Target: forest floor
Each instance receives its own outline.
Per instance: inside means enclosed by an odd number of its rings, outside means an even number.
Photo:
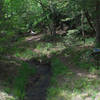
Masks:
[[[23,39],[21,39],[13,44],[9,49],[6,54],[1,57],[0,62],[0,66],[2,66],[0,72],[0,100],[23,100],[23,98],[26,100],[100,100],[100,66],[99,64],[97,65],[98,62],[92,57],[90,55],[93,48],[94,43],[93,45],[94,40],[91,38],[86,39],[86,43],[84,45],[83,41],[74,41],[65,37],[60,36],[58,35],[54,37],[46,35],[45,36],[41,35],[37,35],[33,36],[30,36]],[[21,70],[21,72],[20,76],[24,76],[27,75],[30,77],[23,77],[19,78],[19,70]],[[30,72],[30,68],[27,67],[31,66],[33,70],[37,70],[36,71]],[[20,69],[22,66],[26,68],[27,69]],[[29,78],[26,81],[25,78]],[[22,64],[22,62],[26,63]],[[14,85],[18,85],[17,87]]]

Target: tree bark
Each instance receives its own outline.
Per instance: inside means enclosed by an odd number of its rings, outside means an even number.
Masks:
[[[96,0],[96,46],[99,47],[100,47],[100,0]]]
[[[85,43],[85,39],[84,26],[84,14],[82,10],[81,13],[81,28],[83,37],[84,45]]]
[[[85,9],[84,12],[85,15],[89,24],[93,31],[94,32],[96,32],[96,30],[94,26],[91,21],[91,18],[87,9]]]
[[[54,5],[53,6],[52,1],[50,1],[50,7],[51,13],[52,17],[51,15],[52,25],[52,35],[56,35],[56,20],[55,22],[56,18],[55,8]]]
[[[3,6],[3,0],[0,0],[0,20],[3,16],[3,10],[2,12]]]
[[[52,35],[56,35],[56,25],[54,23],[53,27],[53,31]]]

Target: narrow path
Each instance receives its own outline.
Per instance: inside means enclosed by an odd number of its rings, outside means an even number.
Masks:
[[[35,66],[37,70],[37,71],[36,75],[30,77],[29,82],[27,86],[25,99],[23,100],[46,100],[47,90],[47,89],[49,86],[51,74],[51,67],[49,63],[43,63],[37,62],[33,60],[32,60],[28,62],[32,65],[30,66]]]

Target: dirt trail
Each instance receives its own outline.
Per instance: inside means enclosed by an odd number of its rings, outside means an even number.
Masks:
[[[33,61],[35,60],[31,60],[30,62],[29,60],[29,64],[32,66],[35,66],[37,70],[37,71],[36,75],[30,77],[29,82],[27,86],[25,99],[23,100],[46,100],[47,92],[47,88],[49,87],[51,74],[51,67],[49,63],[43,63],[45,64],[38,62]]]

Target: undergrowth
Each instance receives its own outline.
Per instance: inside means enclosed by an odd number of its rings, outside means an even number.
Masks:
[[[53,57],[51,61],[52,71],[53,74],[51,80],[51,85],[53,85],[57,87],[58,88],[53,87],[50,87],[48,90],[48,100],[50,100],[50,96],[51,97],[57,94],[60,89],[58,87],[57,80],[57,78],[58,76],[67,74],[68,70],[69,71],[68,67],[63,64],[60,60],[59,58],[55,57]]]
[[[13,93],[16,97],[16,99],[14,100],[24,100],[25,92],[27,91],[25,91],[27,83],[28,83],[28,79],[30,75],[34,74],[36,70],[33,68],[31,68],[29,64],[25,62],[22,62],[20,67],[18,73],[13,80],[13,83],[11,87],[13,88],[6,88],[5,91],[8,92],[12,92],[12,95]],[[10,84],[9,81],[8,84]]]

